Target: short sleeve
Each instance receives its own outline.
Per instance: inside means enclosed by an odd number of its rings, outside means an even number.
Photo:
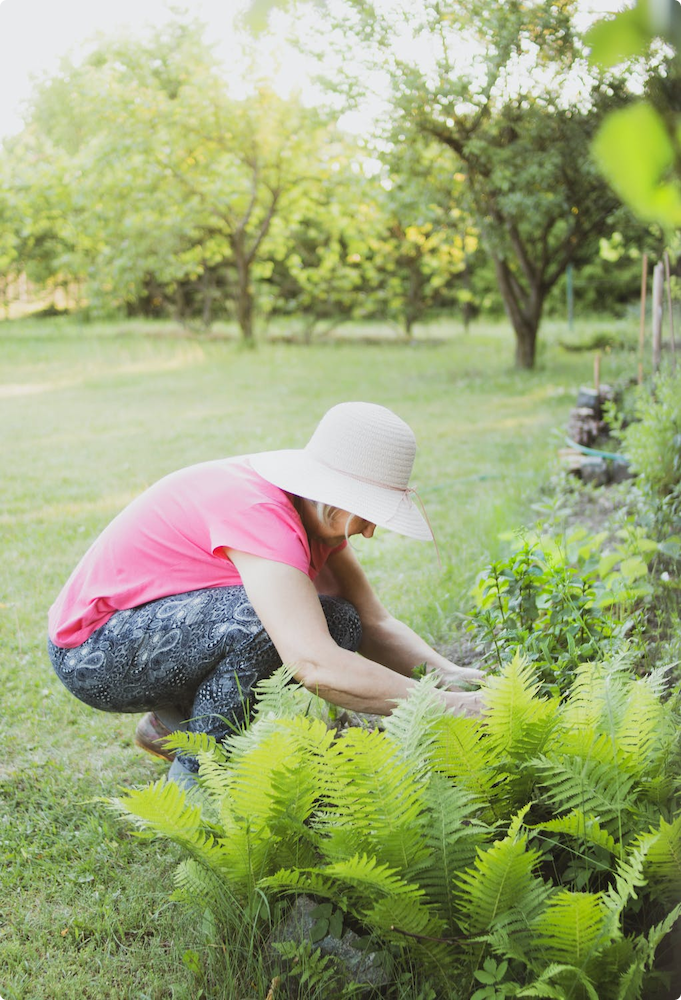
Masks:
[[[209,525],[209,534],[212,553],[217,554],[223,548],[230,548],[294,567],[309,575],[311,560],[310,548],[301,522],[294,508],[272,502],[260,502],[248,506],[230,509],[228,520],[215,516]]]

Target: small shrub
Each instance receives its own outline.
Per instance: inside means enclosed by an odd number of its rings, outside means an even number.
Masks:
[[[656,381],[653,393],[642,387],[637,394],[634,405],[635,421],[614,431],[621,441],[623,450],[629,459],[633,471],[637,473],[639,482],[659,504],[664,504],[677,519],[681,511],[681,371],[674,373],[663,373]]]
[[[625,648],[625,640],[634,632],[642,607],[651,598],[653,587],[648,578],[650,563],[659,546],[630,520],[611,535],[607,530],[590,536],[581,526],[561,540],[539,529],[518,540],[516,549],[506,558],[494,562],[479,574],[473,592],[476,607],[470,616],[469,627],[479,641],[489,643],[500,665],[513,657],[519,649],[536,667],[547,690],[566,691],[581,663],[606,658]]]

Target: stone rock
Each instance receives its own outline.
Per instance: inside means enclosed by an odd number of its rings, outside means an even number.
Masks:
[[[576,404],[577,408],[585,408],[590,410],[592,414],[596,419],[600,419],[601,413],[601,397],[599,393],[596,389],[582,386],[579,390]]]
[[[582,461],[580,471],[581,478],[586,483],[590,483],[597,486],[602,486],[606,485],[609,479],[608,472],[608,466],[606,460],[597,456],[585,456]]]
[[[609,463],[609,472],[608,481],[612,483],[619,483],[629,479],[634,478],[634,474],[631,470],[628,462],[617,461],[617,462],[613,462]]]
[[[359,949],[355,946],[360,939],[351,929],[345,927],[340,938],[329,935],[314,943],[314,948],[318,948],[323,956],[329,955],[334,957],[338,971],[351,982],[378,988],[389,983],[389,977],[378,961],[375,953]],[[298,943],[309,942],[316,922],[311,914],[318,904],[305,895],[297,897],[287,916],[273,931],[268,941],[268,945],[286,941]]]

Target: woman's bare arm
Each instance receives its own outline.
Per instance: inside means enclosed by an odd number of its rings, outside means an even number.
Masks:
[[[372,659],[342,649],[332,640],[314,585],[305,574],[287,565],[233,550],[224,550],[239,572],[250,601],[284,662],[291,667],[296,678],[309,690],[338,706],[361,712],[390,714],[397,700],[407,697],[416,682]],[[451,710],[473,715],[479,715],[483,704],[477,692],[442,692],[441,696]]]

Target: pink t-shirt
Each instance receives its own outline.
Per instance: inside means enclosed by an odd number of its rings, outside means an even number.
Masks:
[[[80,645],[118,610],[129,609],[162,597],[204,588],[240,585],[242,581],[235,566],[221,551],[224,546],[295,567],[314,579],[335,550],[314,539],[309,543],[303,524],[288,494],[263,479],[251,467],[247,456],[197,464],[166,476],[128,505],[106,528],[82,558],[49,611],[49,636],[57,646],[71,648]]]

